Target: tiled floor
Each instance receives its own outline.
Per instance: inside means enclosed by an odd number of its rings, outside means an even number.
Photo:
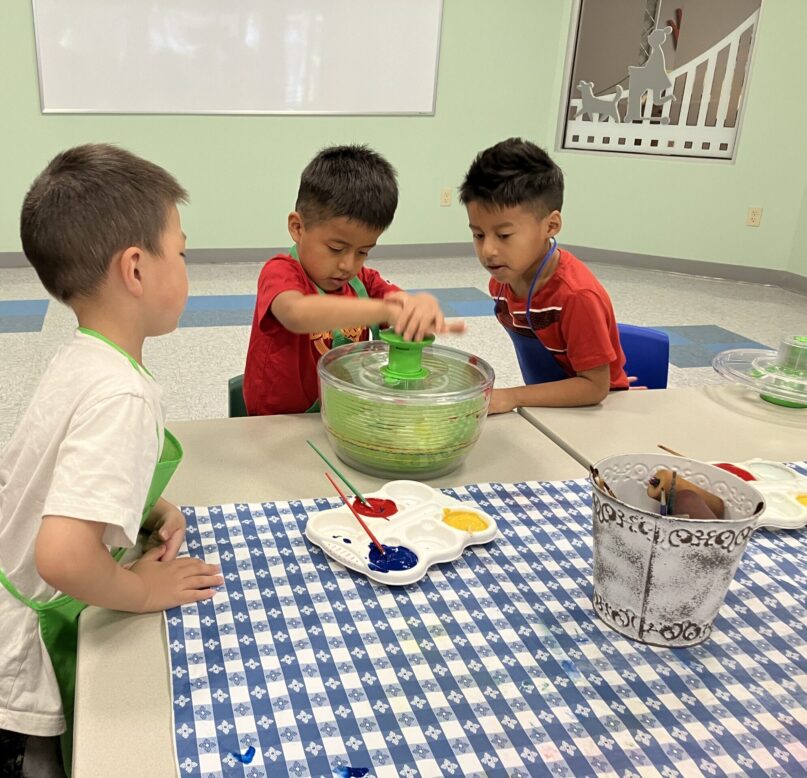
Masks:
[[[669,333],[671,344],[670,387],[721,382],[710,366],[713,355],[725,348],[776,347],[784,334],[807,334],[807,298],[778,288],[595,264],[591,266],[611,295],[619,321],[656,327]],[[189,266],[191,297],[177,332],[146,342],[145,362],[164,387],[169,419],[226,417],[228,378],[243,371],[257,279],[261,264],[193,265]],[[48,298],[31,268],[0,269],[0,395],[0,446],[8,439],[41,373],[58,345],[71,337],[76,322],[68,308]],[[474,259],[470,259],[380,260],[373,263],[385,276],[407,290],[427,289],[437,295],[447,314],[467,319],[466,334],[441,337],[440,342],[481,356],[493,365],[500,386],[522,383],[510,340],[492,316],[492,304],[486,292],[487,276]]]
[[[741,334],[713,325],[691,325],[689,326],[661,326],[657,328],[667,333],[670,340],[670,363],[681,368],[710,366],[713,358],[717,353],[729,349],[767,348],[767,346]]]

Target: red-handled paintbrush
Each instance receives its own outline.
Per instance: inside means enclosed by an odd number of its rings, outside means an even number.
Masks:
[[[352,506],[345,495],[328,472],[326,470],[325,475],[336,490],[339,496],[357,520],[381,554],[384,555],[386,552],[384,548],[371,531],[360,516]]]

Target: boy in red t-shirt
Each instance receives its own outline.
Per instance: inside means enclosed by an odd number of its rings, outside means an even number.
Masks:
[[[365,146],[337,146],[323,149],[303,171],[294,212],[288,216],[288,229],[295,246],[289,252],[270,258],[261,271],[243,382],[244,398],[249,415],[296,413],[319,410],[317,361],[333,346],[370,339],[368,328],[385,321],[407,340],[418,340],[430,333],[459,332],[464,328],[463,322],[446,323],[436,298],[428,294],[410,295],[384,280],[376,270],[363,267],[369,252],[391,222],[397,206],[398,194],[395,171],[386,159]]]
[[[501,324],[519,339],[519,359],[528,361],[537,377],[531,385],[493,390],[489,413],[508,412],[519,406],[580,406],[597,404],[612,390],[629,388],[613,307],[608,294],[588,268],[572,254],[557,247],[555,236],[562,227],[563,173],[544,151],[528,141],[513,137],[481,152],[471,165],[460,190],[460,200],[466,207],[478,259],[491,275],[489,290],[495,301],[495,313]]]

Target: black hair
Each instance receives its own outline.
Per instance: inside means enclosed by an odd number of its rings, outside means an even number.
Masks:
[[[23,251],[49,293],[64,303],[78,296],[90,296],[100,287],[114,255],[134,245],[157,255],[162,254],[162,238],[172,205],[187,202],[187,193],[172,175],[160,167],[116,146],[104,144],[88,144],[69,149],[57,155],[34,181],[24,199],[20,220],[20,232]]]
[[[375,229],[385,230],[391,223],[397,206],[398,194],[395,169],[385,158],[365,145],[331,146],[320,151],[302,172],[295,208],[301,215],[307,227],[332,218],[345,217]]]
[[[520,138],[509,138],[479,153],[471,165],[460,188],[460,200],[464,205],[477,201],[491,207],[511,207],[520,205],[535,208],[542,216],[562,208],[564,183],[562,170],[556,165],[545,151],[536,145]]]

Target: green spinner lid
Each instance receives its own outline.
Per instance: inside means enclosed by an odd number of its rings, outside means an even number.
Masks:
[[[433,343],[435,337],[431,335],[420,341],[408,341],[389,328],[380,332],[380,339],[389,345],[389,363],[381,367],[381,371],[389,382],[422,379],[429,375],[429,370],[422,366],[423,348]]]

